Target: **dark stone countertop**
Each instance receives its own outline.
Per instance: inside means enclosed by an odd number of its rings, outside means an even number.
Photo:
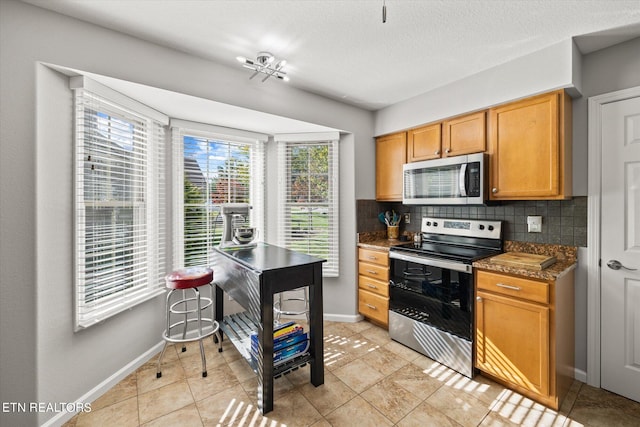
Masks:
[[[521,276],[523,277],[547,281],[554,281],[577,267],[577,247],[571,246],[509,241],[504,241],[504,252],[519,252],[550,256],[556,257],[556,262],[552,265],[542,270],[538,270],[508,266],[492,263],[490,258],[486,258],[473,263],[473,267],[491,271]]]
[[[386,230],[381,231],[367,232],[358,233],[357,238],[357,246],[362,248],[375,250],[388,251],[391,246],[401,245],[406,243],[412,239],[412,235],[406,233],[402,234],[408,238],[404,241],[397,239],[388,239],[387,236]]]
[[[521,252],[541,255],[554,256],[557,260],[554,264],[542,270],[536,270],[502,265],[491,263],[489,258],[479,260],[473,263],[473,267],[485,270],[521,276],[533,279],[548,281],[554,281],[577,267],[577,247],[573,246],[534,243],[513,241],[504,241],[504,252]],[[376,250],[388,251],[390,247],[406,243],[406,241],[402,241],[395,239],[387,239],[386,235],[386,231],[382,231],[366,232],[358,233],[358,247]],[[406,236],[411,239],[411,235]]]

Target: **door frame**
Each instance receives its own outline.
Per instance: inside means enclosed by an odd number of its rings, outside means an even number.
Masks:
[[[591,97],[588,98],[588,201],[587,272],[587,384],[599,388],[601,383],[601,277],[601,185],[602,169],[601,158],[602,140],[601,136],[602,120],[602,108],[606,104],[640,96],[640,86],[630,88]]]

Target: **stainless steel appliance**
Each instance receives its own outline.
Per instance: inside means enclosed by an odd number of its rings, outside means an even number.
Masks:
[[[245,203],[226,203],[221,205],[220,213],[223,218],[223,230],[220,244],[220,248],[247,248],[256,246],[257,230],[247,225],[247,221],[250,212],[251,206]]]
[[[480,205],[485,203],[488,197],[487,189],[488,185],[487,175],[488,171],[487,155],[483,153],[474,154],[410,163],[403,165],[403,204],[442,205]]]
[[[421,242],[412,242],[390,248],[390,277],[389,332],[391,338],[469,377],[473,377],[474,295],[474,283],[472,263],[477,260],[502,253],[501,221],[432,218],[424,217],[421,224]]]

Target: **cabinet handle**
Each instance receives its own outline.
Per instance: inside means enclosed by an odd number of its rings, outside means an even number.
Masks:
[[[367,272],[370,274],[377,275],[378,273],[376,271],[368,270]]]
[[[375,256],[369,256],[368,259],[372,260],[376,260],[379,259]]]
[[[494,193],[494,194],[498,192],[498,189],[495,187],[492,188],[492,193]]]
[[[373,310],[377,310],[377,307],[367,303],[368,304],[365,304],[367,307]]]
[[[372,289],[378,289],[378,287],[374,285],[370,284],[367,284],[368,287]]]
[[[476,299],[478,302],[482,302],[482,297],[478,296],[477,295]]]
[[[447,154],[449,154],[451,150],[448,148],[445,150],[446,155]]]
[[[440,155],[440,151],[438,150],[436,150],[434,154],[436,155]]]
[[[496,286],[503,288],[509,289],[511,290],[520,291],[521,289],[520,287],[508,285],[501,283],[497,283]]]

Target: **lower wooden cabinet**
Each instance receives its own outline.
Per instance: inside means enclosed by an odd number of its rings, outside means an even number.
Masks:
[[[384,327],[388,327],[389,289],[389,261],[388,252],[359,248],[358,253],[358,312],[368,319]]]
[[[548,282],[481,270],[476,273],[476,367],[488,376],[549,407],[557,410],[574,377],[574,327],[573,271],[554,281]]]

